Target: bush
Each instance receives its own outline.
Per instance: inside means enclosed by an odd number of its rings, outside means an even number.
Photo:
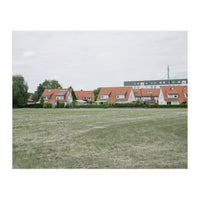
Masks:
[[[69,108],[70,106],[71,105],[67,104],[66,103],[65,108]]]
[[[52,108],[52,104],[50,103],[44,103],[43,106],[43,108]]]
[[[57,100],[56,107],[56,108],[60,108],[59,107],[60,102],[58,101]]]
[[[59,108],[64,108],[64,103],[59,103]]]
[[[41,105],[42,104],[28,104],[23,107],[27,108],[42,108]]]

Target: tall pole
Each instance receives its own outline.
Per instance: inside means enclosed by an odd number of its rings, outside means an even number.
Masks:
[[[169,66],[168,64],[167,70],[168,74],[167,72],[168,76],[168,81],[169,79]]]

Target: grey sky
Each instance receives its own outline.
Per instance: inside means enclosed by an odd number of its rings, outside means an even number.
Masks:
[[[123,86],[124,81],[133,80],[140,80],[163,79],[167,79],[167,66],[169,63],[170,69],[170,78],[187,78],[187,32],[170,32],[128,31],[67,31],[38,31],[34,32],[24,31],[14,31],[13,36],[13,75],[19,74],[23,75],[29,86],[29,92],[34,92],[39,84],[46,79],[56,79],[64,87],[72,86],[76,90],[92,90],[99,87]]]

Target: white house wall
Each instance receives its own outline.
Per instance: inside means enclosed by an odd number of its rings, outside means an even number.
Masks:
[[[131,102],[136,101],[136,99],[133,91],[132,88],[127,102]]]
[[[161,105],[166,105],[167,103],[164,99],[163,93],[161,88],[160,90],[158,100],[158,104]]]

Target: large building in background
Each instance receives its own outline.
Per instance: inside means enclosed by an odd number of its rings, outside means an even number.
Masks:
[[[160,88],[162,86],[172,86],[172,85],[176,86],[180,86],[187,85],[188,83],[188,79],[168,79],[166,80],[149,80],[133,81],[124,81],[124,86],[132,86],[134,90],[135,89],[150,88]]]

